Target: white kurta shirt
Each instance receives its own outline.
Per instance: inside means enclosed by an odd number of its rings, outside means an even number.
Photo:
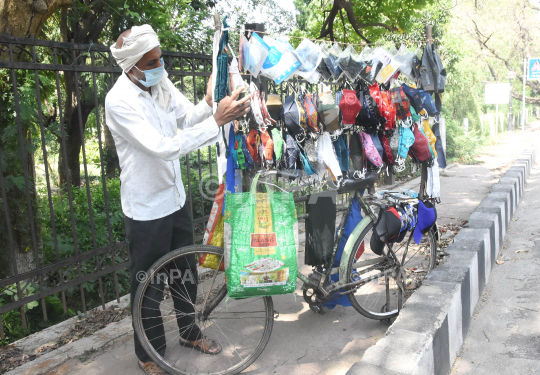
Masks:
[[[151,94],[139,88],[123,73],[107,95],[105,103],[107,125],[111,132],[117,149],[121,170],[121,202],[123,211],[126,216],[135,220],[144,221],[162,218],[182,208],[185,203],[186,195],[182,181],[179,158],[201,147],[218,142],[219,128],[212,114],[212,109],[204,100],[195,106],[166,78],[172,94],[172,105],[166,110],[160,107],[156,97],[156,89]],[[178,135],[177,128],[182,130]]]

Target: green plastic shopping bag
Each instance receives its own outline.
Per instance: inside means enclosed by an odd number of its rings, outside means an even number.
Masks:
[[[298,240],[298,224],[293,195],[286,192],[278,192],[256,193],[256,185],[259,174],[254,177],[250,193],[226,194],[225,199],[224,228],[224,236],[225,270],[227,278],[228,295],[232,298],[241,298],[257,296],[266,296],[291,293],[295,290],[298,267],[297,262]]]

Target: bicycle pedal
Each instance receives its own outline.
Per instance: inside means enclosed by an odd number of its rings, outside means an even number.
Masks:
[[[322,280],[324,279],[324,274],[318,271],[314,270],[313,273],[309,274],[308,276],[308,280],[310,284],[316,288],[319,288],[320,285]]]

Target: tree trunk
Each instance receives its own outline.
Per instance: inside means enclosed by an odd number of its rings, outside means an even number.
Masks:
[[[37,36],[41,31],[47,19],[60,7],[69,6],[73,0],[4,0],[0,2],[0,34],[5,34],[9,33],[13,36],[29,37],[31,35]]]
[[[107,178],[114,178],[116,175],[116,170],[120,171],[119,161],[116,146],[111,132],[106,122],[105,109],[103,106],[103,119],[102,121],[104,137],[104,143],[105,171]]]
[[[65,124],[65,150],[62,142],[60,143],[58,167],[59,186],[62,187],[66,184],[68,176],[70,182],[73,187],[81,187],[81,162],[80,157],[82,145],[81,135],[77,105],[77,97],[72,101],[66,100],[65,111],[66,109]],[[81,107],[82,127],[84,131],[88,117],[94,107],[94,102],[81,101]],[[66,92],[69,93],[68,88],[72,82],[66,71]],[[67,155],[67,165],[68,169],[65,168],[65,158]]]
[[[25,164],[21,157],[21,147],[18,136],[1,137],[11,131],[5,132],[9,127],[16,127],[16,115],[4,113],[4,117],[0,124],[0,147],[2,162],[4,184],[6,188],[7,202],[3,202],[0,195],[0,279],[15,275],[15,271],[21,273],[33,269],[35,265],[32,229],[35,236],[35,242],[38,249],[41,244],[41,232],[38,218],[37,195],[35,181],[34,157],[31,144],[31,134],[28,124],[23,124],[24,152]],[[8,92],[0,92],[0,112],[13,98],[9,90]],[[28,187],[24,184],[24,176],[25,172],[28,179]],[[30,199],[30,209],[27,200],[26,189]],[[6,214],[4,204],[7,204],[8,218]],[[9,234],[10,230],[12,242],[9,241]],[[7,87],[12,87],[8,83]]]

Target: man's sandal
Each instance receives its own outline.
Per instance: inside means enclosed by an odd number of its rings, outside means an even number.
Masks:
[[[189,341],[181,338],[179,340],[180,345],[185,347],[194,349],[202,352],[202,353],[215,355],[221,352],[222,348],[220,344],[213,340],[204,337],[198,340],[193,340],[198,344],[194,345]]]
[[[168,375],[169,373],[164,370],[160,367],[154,362],[151,361],[144,363],[139,360],[138,362],[139,366],[146,374],[151,375]]]

